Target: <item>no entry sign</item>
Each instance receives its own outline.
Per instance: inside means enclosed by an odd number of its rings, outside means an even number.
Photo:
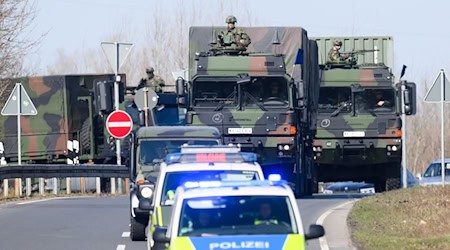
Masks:
[[[129,114],[123,111],[118,110],[113,112],[108,116],[108,117],[106,121],[106,127],[108,131],[113,137],[118,138],[123,138],[127,136],[131,131],[133,126],[133,123],[131,118]]]

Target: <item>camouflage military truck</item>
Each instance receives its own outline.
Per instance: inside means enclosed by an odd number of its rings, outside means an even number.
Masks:
[[[217,145],[221,144],[221,134],[215,127],[195,126],[190,127],[182,126],[154,126],[140,128],[136,133],[132,133],[130,137],[130,164],[131,178],[132,182],[130,192],[130,238],[134,241],[146,240],[145,229],[148,225],[151,202],[160,164],[168,153],[178,152],[182,145]]]
[[[68,146],[68,142],[79,141],[79,150],[78,157],[81,163],[91,160],[95,163],[116,163],[116,158],[114,138],[109,135],[105,128],[105,122],[108,115],[114,110],[113,103],[113,83],[114,75],[55,75],[51,76],[25,77],[15,79],[7,79],[1,80],[2,86],[0,97],[0,110],[4,106],[16,82],[21,82],[37,110],[38,114],[33,116],[21,116],[22,126],[22,160],[27,163],[63,163],[69,158],[74,157],[74,151]],[[157,106],[153,111],[155,125],[182,125],[184,120],[177,103],[177,97],[175,93],[160,93]],[[6,162],[17,162],[17,116],[0,116],[0,141],[4,143]],[[139,110],[134,102],[133,96],[136,91],[136,87],[125,87],[126,77],[121,75],[122,80],[119,97],[120,97],[121,108],[127,111],[133,119],[135,130],[145,125],[143,112]]]
[[[391,37],[328,37],[326,38],[315,38],[319,46],[319,58],[321,66],[319,105],[317,125],[317,133],[314,143],[315,160],[317,167],[318,181],[328,182],[343,181],[363,181],[374,183],[377,191],[391,190],[400,187],[402,134],[401,107],[401,85],[395,81],[392,71],[392,56],[393,42]],[[336,63],[328,61],[327,55],[335,40],[343,42],[343,51],[351,51],[353,57],[346,61]],[[415,113],[415,84],[406,82],[406,86],[408,90],[405,105],[407,109],[407,115]],[[358,51],[367,51],[359,54]]]
[[[210,41],[214,41],[221,28],[213,27],[191,27],[189,51],[190,78],[188,82],[177,80],[178,90],[185,88],[179,95],[187,97],[186,104],[187,108],[186,125],[206,125],[218,128],[222,134],[225,144],[233,143],[241,146],[242,150],[258,153],[258,161],[262,166],[266,176],[272,173],[278,173],[295,185],[296,195],[311,194],[315,186],[313,164],[312,140],[316,129],[316,116],[319,86],[318,79],[317,46],[315,42],[308,39],[307,32],[300,27],[254,27],[242,28],[251,37],[252,42],[246,51],[239,50],[235,51],[229,49],[221,50],[214,47],[210,50]]]
[[[91,160],[102,163],[107,159],[114,146],[111,142],[104,125],[108,114],[113,110],[111,93],[113,86],[114,75],[56,75],[52,76],[25,77],[16,79],[8,79],[2,80],[2,91],[0,97],[1,109],[4,106],[16,82],[21,82],[37,110],[38,114],[33,116],[21,116],[21,122],[22,130],[21,134],[22,142],[21,149],[23,161],[29,163],[64,163],[67,158],[73,157],[73,151],[68,146],[68,142],[78,141],[80,145],[79,150],[79,161],[84,162]],[[5,156],[8,162],[17,160],[17,116],[0,116],[0,139],[3,143],[5,148]],[[123,74],[121,86],[127,81]]]

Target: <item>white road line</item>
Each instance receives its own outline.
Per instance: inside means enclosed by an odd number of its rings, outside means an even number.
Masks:
[[[126,245],[117,245],[117,246],[116,250],[125,250],[126,249]]]
[[[335,210],[337,210],[355,201],[349,201],[335,207],[328,210],[324,213],[317,219],[316,224],[323,225],[324,222],[327,216],[329,216]],[[319,240],[320,246],[322,250],[329,250],[329,247],[326,238],[326,236],[322,236],[324,237],[320,237]]]
[[[121,236],[125,238],[130,237],[130,232],[124,232],[121,234],[123,235]]]

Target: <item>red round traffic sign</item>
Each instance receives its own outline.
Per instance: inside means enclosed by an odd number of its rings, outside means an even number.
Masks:
[[[123,138],[127,136],[131,131],[133,126],[133,123],[131,118],[129,114],[123,111],[119,110],[112,112],[107,118],[106,123],[106,127],[108,131],[113,137],[118,138]]]

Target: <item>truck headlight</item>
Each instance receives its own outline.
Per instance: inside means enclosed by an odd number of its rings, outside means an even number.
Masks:
[[[153,190],[149,187],[143,187],[140,192],[141,192],[142,197],[146,198],[150,198],[152,196],[153,192]]]

